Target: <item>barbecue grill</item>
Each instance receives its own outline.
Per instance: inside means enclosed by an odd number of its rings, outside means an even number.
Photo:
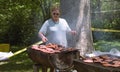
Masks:
[[[54,54],[50,56],[50,61],[55,68],[55,69],[63,71],[70,69],[73,67],[73,63],[74,53],[77,51],[71,51],[73,52],[68,52],[64,53]]]
[[[95,61],[91,62],[91,60],[88,62],[83,62],[85,61],[81,59],[77,60],[79,59],[73,61],[74,65],[74,68],[79,72],[120,72],[120,64],[117,68],[116,65],[113,64],[114,61],[117,61],[117,65],[118,65],[120,61],[120,57],[107,54],[103,54],[105,55],[101,55],[93,58],[95,58],[97,58],[95,59],[94,59]],[[103,59],[101,62],[100,59]],[[98,57],[99,57],[101,58],[97,59]],[[105,65],[103,64],[107,64],[107,66]],[[99,60],[97,61],[95,60]]]
[[[78,54],[79,56],[79,51],[76,49],[69,50],[69,48],[66,49],[60,52],[56,53],[47,53],[37,50],[33,49],[30,47],[28,48],[27,49],[28,55],[31,60],[35,63],[40,64],[47,67],[54,67],[56,71],[56,72],[59,71],[63,71],[61,72],[65,71],[70,72],[67,70],[71,70],[73,66],[73,59],[77,59],[79,57]]]

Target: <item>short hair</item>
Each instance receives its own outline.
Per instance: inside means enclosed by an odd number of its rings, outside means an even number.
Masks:
[[[59,10],[60,12],[60,7],[58,3],[54,3],[56,4],[51,5],[50,11],[53,12],[51,11]]]

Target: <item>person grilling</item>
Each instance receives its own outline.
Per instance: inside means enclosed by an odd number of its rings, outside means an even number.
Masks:
[[[51,43],[52,43],[64,46],[66,49],[67,45],[67,35],[66,37],[67,33],[70,33],[74,35],[76,34],[76,31],[71,30],[71,29],[68,24],[66,20],[62,18],[60,18],[60,10],[59,5],[54,5],[55,6],[51,7],[50,13],[51,11],[51,18],[45,21],[40,30],[39,31],[39,36],[41,37],[42,41],[48,43],[46,44]]]

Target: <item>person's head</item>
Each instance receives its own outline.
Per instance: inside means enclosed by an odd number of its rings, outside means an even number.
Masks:
[[[51,7],[51,12],[50,10],[52,18],[54,21],[58,21],[59,19],[60,14],[60,10],[59,5],[55,5]]]

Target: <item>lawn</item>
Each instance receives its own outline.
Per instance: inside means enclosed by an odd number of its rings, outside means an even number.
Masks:
[[[100,40],[102,41],[99,41],[95,43],[94,42],[94,47],[96,50],[105,51],[109,51],[114,48],[115,48],[120,51],[120,41],[108,41],[110,42],[106,41]]]
[[[3,62],[0,62],[0,72],[33,72],[33,63],[28,56],[27,51],[25,51],[19,54],[18,51],[20,52],[21,50],[24,51],[22,50],[28,47],[24,46],[20,47],[22,46],[12,46],[10,47],[10,51],[14,52],[12,53],[17,53],[7,61]],[[41,42],[42,41],[35,43],[36,44],[40,44]],[[38,70],[41,71],[41,70],[42,69]]]
[[[33,72],[33,68],[32,67],[33,63],[28,57],[27,53],[25,52],[22,53],[13,57],[8,60],[10,61],[0,62],[0,72]]]

